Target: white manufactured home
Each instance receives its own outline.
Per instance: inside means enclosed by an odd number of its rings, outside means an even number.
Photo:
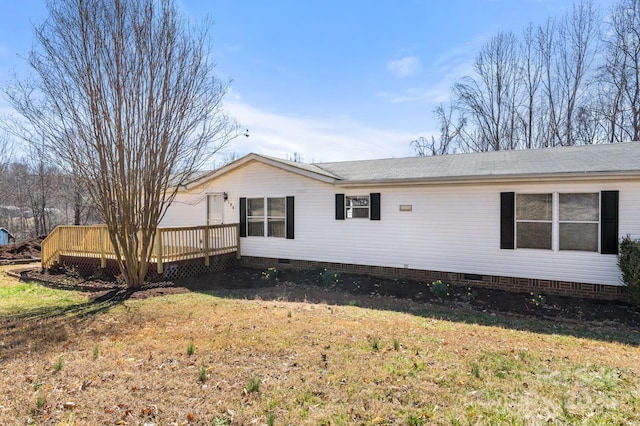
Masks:
[[[255,266],[324,267],[338,270],[423,279],[441,278],[457,283],[519,291],[534,291],[602,298],[619,298],[624,293],[617,262],[618,242],[625,234],[640,239],[640,143],[628,143],[392,159],[304,164],[254,154],[250,154],[181,188],[160,226],[239,223],[241,261]]]

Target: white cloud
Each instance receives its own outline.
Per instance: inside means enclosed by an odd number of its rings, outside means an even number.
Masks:
[[[228,150],[243,155],[252,152],[282,158],[291,157],[294,152],[302,155],[305,162],[325,162],[355,160],[411,156],[410,141],[422,135],[391,129],[380,129],[367,126],[344,117],[315,119],[279,114],[258,109],[249,105],[232,101],[226,104],[228,112],[249,130],[250,138],[240,137],[233,140]]]
[[[388,70],[397,77],[403,78],[412,75],[419,73],[422,69],[422,64],[420,59],[416,57],[410,56],[393,61],[387,62],[387,70]]]
[[[433,62],[426,73],[434,77],[426,81],[426,84],[416,87],[407,88],[398,93],[382,92],[377,94],[377,96],[388,99],[393,103],[416,102],[422,102],[438,104],[451,101],[451,88],[461,77],[473,75],[474,71],[473,67],[476,53],[483,39],[478,36],[463,45],[444,53]]]

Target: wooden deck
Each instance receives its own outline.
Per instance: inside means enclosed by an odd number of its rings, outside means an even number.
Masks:
[[[157,228],[156,233],[155,243],[150,262],[157,264],[157,273],[162,275],[165,264],[186,260],[202,259],[205,266],[209,266],[210,257],[233,253],[239,256],[239,224],[233,224],[202,226]],[[97,225],[93,226],[59,226],[50,233],[42,243],[42,268],[49,269],[60,263],[61,257],[66,256],[84,258],[100,259],[101,268],[106,268],[107,260],[116,258],[114,249],[108,234],[106,225]]]

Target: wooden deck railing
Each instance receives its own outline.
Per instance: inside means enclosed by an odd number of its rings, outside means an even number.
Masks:
[[[185,227],[175,227],[157,228],[154,246],[150,262],[157,264],[158,273],[163,273],[163,263],[173,262],[181,260],[203,258],[205,265],[209,266],[209,260],[211,256],[235,252],[239,254],[239,224],[216,225]],[[42,243],[42,268],[50,268],[60,262],[60,256],[70,256],[100,258],[102,268],[106,267],[106,259],[115,259],[115,252],[105,225],[94,226],[59,226],[52,231]]]

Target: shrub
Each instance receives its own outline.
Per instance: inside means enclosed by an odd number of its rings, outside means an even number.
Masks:
[[[320,275],[322,283],[325,285],[329,285],[336,284],[339,282],[340,275],[336,272],[329,271],[325,269]]]
[[[430,285],[430,291],[436,296],[442,298],[449,295],[449,284],[444,283],[440,280],[437,280]]]
[[[465,298],[469,301],[472,301],[476,299],[478,294],[476,290],[471,288],[472,287],[468,287],[467,291],[466,296]]]
[[[536,307],[543,306],[546,304],[546,299],[544,295],[537,293],[533,292],[529,294],[531,295],[530,303]]]
[[[629,235],[623,238],[620,244],[620,250],[618,258],[618,265],[622,273],[622,278],[627,287],[628,292],[632,300],[637,303],[640,303],[640,240],[632,239],[631,239]]]
[[[267,271],[262,272],[263,279],[272,280],[277,280],[280,274],[280,270],[279,272],[275,267],[271,267],[266,270]]]

